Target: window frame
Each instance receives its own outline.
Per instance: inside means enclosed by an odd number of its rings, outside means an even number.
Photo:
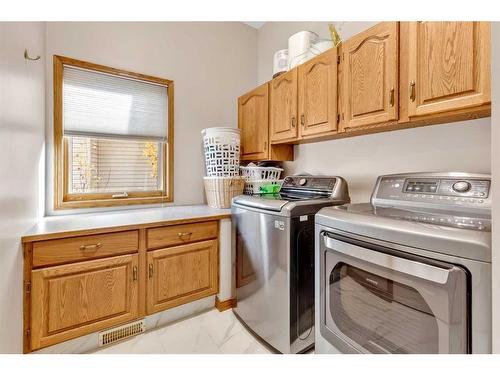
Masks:
[[[149,204],[173,202],[174,131],[174,81],[115,68],[57,55],[53,55],[54,132],[54,210],[66,209],[121,206],[139,204]],[[70,66],[132,79],[164,85],[167,87],[168,112],[167,123],[167,140],[161,148],[162,168],[162,190],[128,192],[128,198],[112,198],[112,194],[120,194],[124,191],[101,193],[68,193],[69,156],[68,141],[63,135],[63,74],[64,66]]]

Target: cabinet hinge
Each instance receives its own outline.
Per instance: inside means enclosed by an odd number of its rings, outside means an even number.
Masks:
[[[337,57],[337,64],[340,64],[341,60],[341,58],[339,54]]]
[[[31,333],[30,329],[27,329],[26,332],[26,337],[29,338],[30,338],[31,334]]]
[[[337,124],[340,123],[340,114],[337,114]]]
[[[31,282],[27,282],[25,286],[25,289],[26,293],[29,293],[27,294],[31,293]]]

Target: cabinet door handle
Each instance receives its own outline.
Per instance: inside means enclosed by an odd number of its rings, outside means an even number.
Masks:
[[[81,251],[97,251],[102,245],[102,243],[95,243],[97,244],[85,245],[81,245],[80,248]]]
[[[178,237],[183,240],[186,239],[187,239],[194,233],[190,232],[180,232],[179,234],[178,232]]]
[[[112,197],[113,199],[122,198],[128,198],[128,193],[126,192],[122,192],[124,193],[113,194]]]
[[[138,277],[138,268],[139,267],[135,266],[133,268],[133,281],[137,281]]]
[[[300,118],[301,120],[301,124],[303,128],[305,125],[305,115],[303,114],[301,114],[301,118]]]
[[[291,120],[291,124],[292,128],[295,128],[296,126],[296,120],[295,116],[292,116]]]
[[[410,99],[412,102],[415,101],[415,82],[413,81],[411,81],[409,85],[409,95]]]
[[[153,276],[153,265],[151,262],[149,265],[148,274],[149,278],[152,278]]]
[[[392,108],[394,105],[394,87],[391,87],[389,98],[389,104]]]

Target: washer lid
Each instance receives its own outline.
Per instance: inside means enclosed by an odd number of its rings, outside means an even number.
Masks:
[[[367,237],[397,244],[479,261],[491,262],[491,220],[487,217],[476,217],[454,216],[443,213],[438,214],[425,212],[412,211],[390,208],[380,208],[367,204],[353,204],[336,207],[327,207],[320,210],[315,217],[316,224]],[[454,222],[448,222],[448,218]],[[440,219],[445,219],[442,223]]]
[[[280,212],[284,206],[289,202],[283,199],[278,195],[273,195],[269,194],[268,196],[273,198],[271,199],[265,199],[261,196],[245,195],[241,195],[234,198],[233,199],[232,203],[243,206],[272,211]]]

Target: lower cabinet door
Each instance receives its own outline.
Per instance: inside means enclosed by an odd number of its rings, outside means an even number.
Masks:
[[[31,310],[31,350],[35,350],[73,338],[97,331],[135,319],[138,315],[138,255],[125,255],[111,258],[45,268],[32,271]]]
[[[218,290],[218,240],[210,240],[201,242],[152,251],[148,252],[147,312],[147,314],[151,314],[205,297],[216,294]]]

